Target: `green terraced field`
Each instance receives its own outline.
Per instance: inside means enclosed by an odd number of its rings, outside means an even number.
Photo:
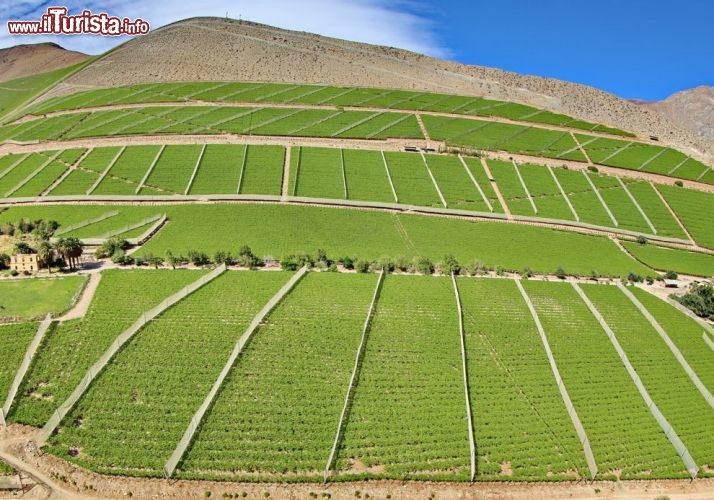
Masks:
[[[0,318],[40,318],[49,313],[56,315],[61,313],[68,309],[77,298],[86,280],[84,276],[68,276],[49,279],[40,279],[5,281],[0,281]]]
[[[358,386],[355,392],[350,418],[345,428],[344,443],[339,454],[342,474],[359,472],[358,463],[372,469],[363,475],[375,475],[374,468],[381,469],[387,477],[438,477],[456,479],[468,478],[469,451],[464,392],[460,370],[459,332],[455,300],[448,278],[405,277],[391,276],[385,280],[367,342]]]
[[[697,243],[708,248],[714,248],[714,226],[710,215],[714,212],[714,194],[705,192],[690,190],[684,190],[678,187],[663,185],[657,185],[656,187],[664,197]]]
[[[22,323],[0,324],[0,344],[3,348],[0,352],[0,395],[3,403],[15,376],[16,371],[20,366],[27,349],[38,328],[38,324],[30,322]]]
[[[714,437],[701,417],[707,414],[711,415],[712,409],[697,389],[673,354],[648,321],[624,294],[614,287],[590,285],[584,285],[583,289],[615,334],[637,373],[661,411],[682,440],[697,464],[701,467],[709,463],[713,455],[714,445]]]
[[[553,477],[564,479],[574,472],[584,477],[588,475],[583,451],[560,395],[543,347],[526,305],[512,280],[487,280],[459,279],[458,283],[464,314],[470,393],[474,414],[475,442],[478,453],[478,478],[495,480],[530,479]],[[503,474],[510,467],[511,475]]]
[[[168,250],[184,255],[190,250],[201,250],[212,256],[216,251],[236,249],[247,243],[259,256],[280,256],[303,252],[313,253],[322,247],[332,256],[353,255],[359,258],[376,259],[385,255],[394,257],[424,255],[436,261],[451,252],[464,264],[477,259],[490,266],[498,266],[519,271],[528,266],[537,271],[553,272],[561,265],[570,273],[589,276],[592,271],[611,276],[627,275],[631,270],[645,276],[651,271],[622,252],[608,239],[543,228],[488,222],[469,222],[464,220],[327,208],[273,205],[174,205],[147,207],[102,205],[84,215],[75,213],[71,206],[58,208],[47,206],[11,208],[0,215],[0,221],[14,221],[24,216],[40,219],[54,218],[66,226],[117,208],[134,222],[159,213],[166,213],[170,222],[142,248],[138,255],[149,252],[161,256]],[[98,237],[99,229],[88,227],[80,233],[71,233],[80,237]],[[109,219],[105,223],[112,229],[123,225]]]
[[[16,405],[9,415],[16,421],[37,426],[43,425],[55,409],[72,392],[87,370],[111,344],[117,335],[136,321],[143,312],[157,305],[165,298],[198,278],[202,273],[198,271],[104,271],[98,289],[85,318],[65,322],[47,334],[45,346],[38,354],[20,390]]]
[[[311,273],[306,276],[272,314],[266,324],[260,328],[229,376],[211,414],[206,420],[181,468],[181,477],[206,477],[205,471],[220,479],[250,476],[252,471],[263,471],[272,475],[289,474],[320,475],[325,467],[336,432],[341,409],[346,395],[363,323],[366,317],[376,280],[374,275],[353,276],[328,273]],[[294,390],[299,380],[300,390]],[[286,282],[285,273],[279,273]]]
[[[138,333],[113,361],[112,366],[99,377],[61,425],[62,432],[50,443],[49,450],[61,457],[70,458],[69,450],[76,446],[83,451],[77,461],[90,469],[112,474],[141,470],[141,475],[161,476],[163,466],[179,440],[192,416],[207,394],[238,338],[261,307],[287,279],[286,273],[241,273],[227,273],[203,287],[158,317]],[[225,307],[223,302],[211,297],[221,297],[234,303],[234,307]],[[117,446],[117,439],[124,441],[125,446]],[[202,318],[195,322],[186,318]]]
[[[629,253],[633,255],[647,266],[657,270],[664,271],[672,270],[684,274],[705,277],[714,277],[714,255],[655,246],[650,244],[646,245],[642,245],[630,242],[622,242]]]
[[[543,325],[564,382],[588,436],[601,478],[614,477],[619,469],[621,478],[676,476],[685,477],[684,465],[648,410],[602,328],[570,285],[528,281],[524,286],[533,303]]]
[[[85,106],[98,106],[118,104],[195,100],[229,102],[265,102],[303,104],[323,104],[335,106],[358,106],[456,113],[498,117],[605,132],[620,135],[630,135],[624,131],[573,119],[567,116],[540,110],[529,106],[480,98],[421,92],[367,88],[350,88],[307,85],[236,83],[231,82],[198,82],[189,84],[181,83],[147,84],[79,92],[66,96],[49,99],[30,108],[28,113],[41,114],[59,110],[79,109]]]

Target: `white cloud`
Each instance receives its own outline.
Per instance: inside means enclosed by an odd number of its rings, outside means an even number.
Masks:
[[[13,0],[0,8],[0,48],[25,43],[55,42],[66,48],[93,54],[98,54],[124,41],[128,37],[105,37],[89,35],[73,36],[10,36],[7,32],[6,20],[38,20],[48,7],[59,4],[67,6],[70,14],[76,14],[87,8],[94,13],[106,12],[111,15],[133,19],[140,17],[150,23],[153,29],[184,18],[199,16],[210,16],[240,18],[293,30],[312,32],[332,37],[402,48],[438,57],[447,57],[451,54],[439,41],[434,32],[435,24],[424,15],[415,13],[423,5],[413,1],[363,0],[264,0],[259,2],[242,0],[226,0],[186,1],[179,3],[160,2],[156,0],[111,0],[103,2],[70,0],[66,2],[43,2],[23,0]]]

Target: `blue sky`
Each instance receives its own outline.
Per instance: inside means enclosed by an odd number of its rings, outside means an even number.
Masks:
[[[182,18],[203,15],[241,17],[273,25],[348,39],[395,46],[467,63],[496,67],[521,73],[553,77],[591,85],[628,98],[659,100],[677,91],[700,85],[714,85],[714,42],[710,34],[714,25],[714,0],[513,0],[509,1],[341,0],[184,0],[177,5],[155,0],[69,0],[65,2],[26,0],[11,0],[0,5],[0,47],[51,40],[65,47],[95,54],[108,49],[123,40],[92,36],[24,37],[8,35],[5,21],[10,20],[37,20],[49,5],[65,5],[73,15],[88,7],[93,12],[148,20],[154,28]]]

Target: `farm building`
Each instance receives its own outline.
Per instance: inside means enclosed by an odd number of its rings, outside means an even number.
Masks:
[[[34,272],[39,269],[38,264],[38,255],[35,253],[28,254],[17,254],[10,257],[10,269],[19,272]]]

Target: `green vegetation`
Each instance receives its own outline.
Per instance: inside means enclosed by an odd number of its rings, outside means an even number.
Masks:
[[[616,469],[621,470],[621,478],[686,477],[683,463],[651,414],[602,328],[572,287],[568,284],[528,281],[523,284],[539,315],[564,382],[588,436],[602,478],[614,478]]]
[[[591,285],[583,285],[583,289],[613,331],[637,373],[661,411],[682,440],[696,462],[700,467],[710,462],[714,448],[714,438],[704,420],[699,420],[697,416],[710,414],[712,409],[694,385],[665,343],[647,320],[622,292],[615,287]]]
[[[50,444],[50,451],[71,460],[75,450],[82,450],[75,460],[82,465],[101,472],[113,474],[141,470],[142,475],[161,475],[163,465],[180,439],[193,414],[200,405],[213,384],[237,339],[260,309],[288,278],[287,273],[264,273],[232,272],[224,275],[184,299],[146,326],[116,358],[109,369],[100,376],[61,425],[61,432]],[[183,274],[197,278],[196,273],[174,271],[160,272],[167,278]],[[117,446],[116,436],[124,436],[125,446]],[[227,308],[222,300],[231,301],[232,306]],[[187,322],[187,318],[201,319]]]
[[[695,372],[700,378],[706,387],[711,388],[714,384],[714,351],[707,348],[702,338],[703,330],[700,324],[693,319],[677,310],[671,305],[639,288],[634,287],[630,289],[635,296],[647,309],[664,329]]]
[[[28,322],[24,323],[0,324],[0,344],[3,348],[0,351],[0,405],[4,402],[16,373],[21,363],[27,349],[38,328],[37,323]]]
[[[360,377],[339,455],[339,469],[344,475],[360,474],[359,462],[369,469],[360,475],[402,478],[440,478],[463,479],[468,477],[469,452],[468,433],[460,357],[458,320],[454,295],[448,278],[390,276],[385,279],[367,342]]]
[[[710,319],[714,319],[714,287],[709,283],[700,283],[692,285],[687,293],[680,297],[675,295],[674,299],[676,300],[700,317]]]
[[[40,94],[61,80],[86,64],[85,62],[48,72],[46,72],[2,82],[3,91],[0,95],[0,117],[5,117],[10,113]]]
[[[278,205],[242,205],[168,205],[160,207],[161,213],[166,213],[171,221],[141,249],[138,255],[164,255],[168,249],[179,255],[185,255],[190,250],[199,250],[209,254],[247,244],[261,257],[308,253],[323,247],[330,256],[350,255],[361,259],[375,260],[382,256],[394,257],[423,255],[435,259],[451,253],[463,264],[478,260],[489,266],[519,271],[528,266],[537,272],[553,273],[558,266],[563,266],[570,274],[589,275],[593,270],[604,276],[619,276],[634,272],[645,276],[651,271],[620,251],[606,238],[530,226],[443,218],[326,208]],[[34,207],[14,207],[0,214],[0,223],[25,216],[34,219],[54,217],[64,226],[117,209],[129,220],[137,221],[158,213],[159,206],[89,206],[92,210],[79,214],[70,206],[45,205]],[[117,216],[70,234],[79,237],[96,237],[101,234],[99,225],[120,228],[124,223]]]
[[[708,248],[714,248],[714,227],[711,216],[714,211],[714,193],[683,189],[675,186],[657,185],[656,187],[664,197],[697,243]]]
[[[714,276],[714,255],[677,249],[656,246],[651,244],[643,245],[632,242],[623,242],[623,245],[629,253],[649,267],[661,271],[666,271],[671,270],[683,274],[705,277],[710,277]]]
[[[19,422],[37,426],[44,425],[53,411],[72,392],[87,370],[111,344],[118,335],[136,321],[143,312],[157,305],[165,298],[198,278],[202,272],[192,271],[152,271],[135,270],[131,271],[105,271],[88,313],[83,319],[65,322],[48,332],[43,349],[39,352],[20,391],[21,397],[11,413],[12,418]]]
[[[2,461],[0,461],[0,476],[4,476],[15,475],[16,473],[15,469],[9,466],[9,465]]]
[[[323,87],[311,85],[197,82],[190,84],[180,83],[144,84],[108,89],[92,90],[46,100],[30,109],[29,113],[38,114],[59,110],[77,109],[87,106],[98,106],[116,104],[164,102],[169,101],[180,102],[188,99],[229,102],[265,102],[301,104],[320,104],[338,106],[358,106],[456,113],[486,116],[491,116],[591,130],[627,136],[632,134],[621,130],[573,119],[567,116],[540,110],[525,105],[471,97],[411,91],[364,88]]]
[[[547,477],[564,481],[573,472],[586,478],[588,474],[583,451],[560,395],[543,347],[526,305],[513,282],[509,280],[458,279],[458,283],[464,314],[470,392],[474,419],[475,437],[478,454],[478,479],[495,480],[541,480]]]
[[[207,473],[217,478],[250,479],[252,471],[277,475],[285,473],[311,476],[320,473],[325,466],[336,432],[362,330],[376,281],[374,275],[351,275],[331,273],[309,273],[270,316],[266,324],[261,327],[234,367],[182,466],[181,477],[206,477]]]
[[[40,318],[49,313],[56,315],[67,310],[78,296],[86,280],[84,276],[68,276],[48,279],[38,278],[21,280],[5,281],[0,281],[0,318]]]

